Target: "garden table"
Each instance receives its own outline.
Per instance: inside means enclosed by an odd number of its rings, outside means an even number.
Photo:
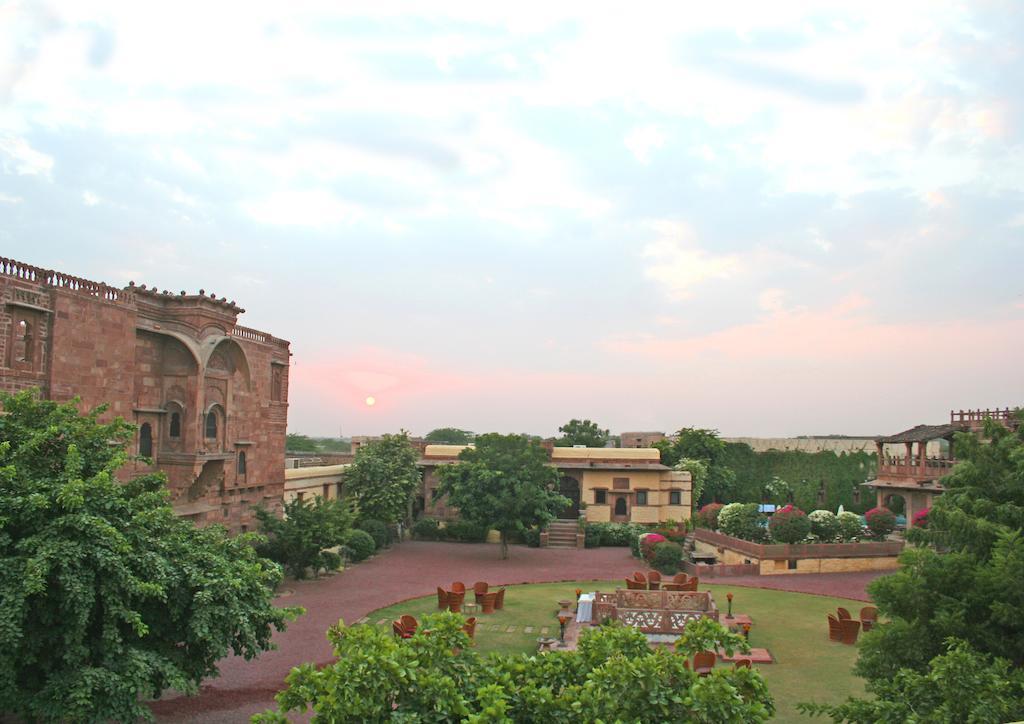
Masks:
[[[592,610],[593,604],[595,597],[595,593],[586,593],[579,596],[577,609],[576,620],[579,623],[590,623],[593,615]]]

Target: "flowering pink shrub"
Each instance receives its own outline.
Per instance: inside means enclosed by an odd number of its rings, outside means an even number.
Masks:
[[[912,519],[912,522],[915,527],[927,527],[928,521],[928,515],[930,511],[930,508],[926,508],[915,513]]]
[[[714,530],[718,528],[718,515],[724,505],[720,503],[709,503],[699,509],[696,516],[697,523],[702,526]]]
[[[804,512],[790,504],[778,509],[769,520],[769,529],[773,539],[783,543],[796,543],[806,538],[810,534],[811,523]]]
[[[895,529],[896,520],[895,515],[892,511],[885,507],[877,507],[869,510],[865,513],[865,518],[867,526],[877,539],[883,538]]]
[[[654,560],[655,552],[655,545],[668,541],[663,535],[656,533],[650,533],[645,535],[641,538],[640,545],[641,553],[644,559],[650,563]]]

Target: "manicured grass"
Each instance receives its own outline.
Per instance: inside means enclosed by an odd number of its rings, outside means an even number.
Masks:
[[[726,592],[734,592],[733,613],[750,615],[754,622],[750,640],[751,646],[768,648],[776,662],[759,666],[775,698],[778,722],[808,720],[795,709],[800,701],[840,702],[849,695],[863,695],[863,681],[850,673],[856,657],[856,648],[828,641],[826,615],[842,605],[855,614],[865,603],[845,599],[715,584],[701,585],[699,590],[710,590],[724,616],[726,608]],[[559,626],[556,617],[559,600],[574,598],[574,589],[614,591],[616,582],[581,581],[583,582],[509,586],[505,596],[505,609],[490,615],[477,615],[476,647],[480,652],[527,653],[536,651],[541,627],[548,627],[548,635],[557,639]],[[436,595],[404,602],[378,610],[368,616],[371,624],[386,618],[385,626],[390,630],[390,622],[405,613],[419,617],[437,611]],[[525,627],[534,629],[527,634]]]

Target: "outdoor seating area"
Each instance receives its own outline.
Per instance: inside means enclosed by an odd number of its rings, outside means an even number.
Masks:
[[[877,608],[870,606],[861,608],[858,619],[854,619],[849,610],[843,607],[838,607],[835,615],[827,614],[829,639],[849,645],[854,645],[861,630],[868,631],[876,625],[878,613]]]
[[[621,621],[646,633],[659,634],[680,634],[688,621],[706,617],[719,621],[719,613],[711,592],[699,592],[695,590],[639,590],[627,587],[611,593],[596,592],[594,597],[592,622],[599,623],[609,619]]]
[[[471,588],[474,597],[472,602],[466,602],[467,588],[463,582],[457,581],[452,583],[450,590],[437,586],[437,606],[439,610],[449,610],[455,613],[476,613],[478,609],[481,614],[492,614],[496,611],[504,608],[505,587],[495,590],[491,590],[489,584],[485,582],[475,582]]]
[[[626,577],[625,581],[627,590],[656,590],[679,591],[696,591],[699,581],[698,576],[689,576],[685,573],[676,573],[671,580],[663,581],[661,574],[657,571],[651,571],[646,574],[640,571],[635,571],[630,579]]]
[[[414,616],[408,615],[402,615],[399,619],[392,621],[392,631],[396,638],[403,639],[411,639],[419,628],[419,622]],[[468,617],[462,628],[471,639],[475,638],[477,619],[476,617]]]

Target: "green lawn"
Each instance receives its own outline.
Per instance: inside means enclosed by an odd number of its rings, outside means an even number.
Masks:
[[[856,648],[830,642],[827,637],[826,614],[843,605],[855,614],[864,604],[858,601],[759,589],[701,584],[700,590],[710,590],[724,615],[727,591],[734,592],[733,612],[751,615],[754,622],[750,641],[752,646],[768,648],[776,659],[774,663],[759,666],[774,696],[780,722],[803,720],[795,708],[796,703],[809,700],[838,702],[850,695],[863,695],[863,681],[850,673],[856,657]],[[539,584],[510,586],[505,596],[505,609],[491,615],[478,615],[476,645],[480,652],[522,653],[535,651],[541,627],[548,627],[550,637],[558,636],[557,601],[572,598],[577,587],[586,591],[615,589],[616,582],[585,581],[576,583]],[[405,613],[419,617],[437,611],[436,595],[404,602],[375,611],[367,616],[372,624],[385,618],[388,631],[392,620]],[[508,627],[515,627],[514,633],[507,632]]]

